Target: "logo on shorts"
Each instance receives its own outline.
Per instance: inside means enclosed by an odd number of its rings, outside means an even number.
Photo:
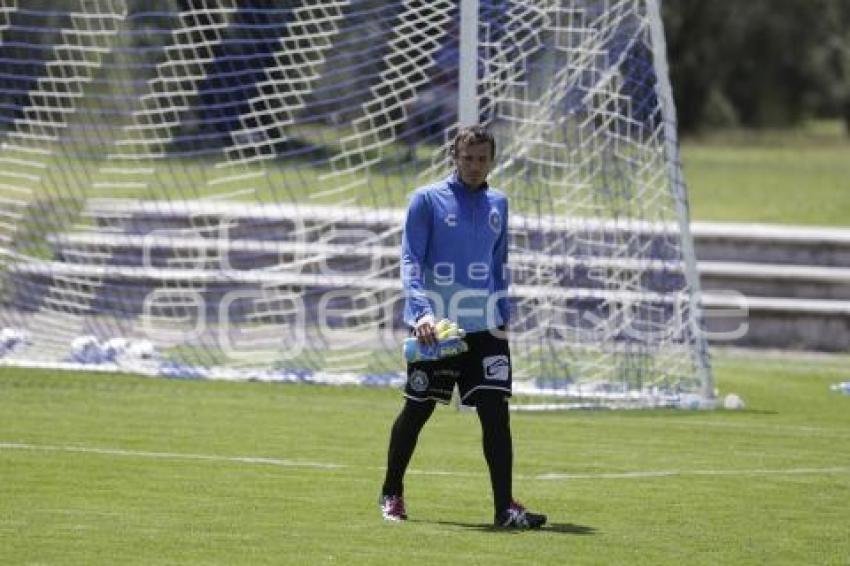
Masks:
[[[449,369],[440,369],[433,372],[434,377],[445,377],[453,379],[458,379],[460,376],[460,371]]]
[[[485,380],[508,381],[510,374],[510,363],[508,357],[504,355],[497,355],[483,358],[482,362]]]
[[[492,230],[497,234],[501,231],[502,221],[501,216],[498,210],[494,208],[490,211],[489,218],[489,225]]]
[[[412,390],[416,392],[423,392],[427,390],[429,385],[429,381],[427,373],[421,370],[416,370],[411,373],[409,379],[409,383]]]

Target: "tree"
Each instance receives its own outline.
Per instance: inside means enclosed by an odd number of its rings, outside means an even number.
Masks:
[[[750,127],[791,126],[812,115],[843,116],[850,128],[850,0],[751,0],[744,2],[733,0],[670,0],[664,3],[664,16],[668,39],[671,73],[682,130],[692,132],[709,127],[732,125],[737,122]]]

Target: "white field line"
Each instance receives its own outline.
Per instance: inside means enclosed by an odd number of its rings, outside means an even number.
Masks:
[[[0,450],[20,450],[90,454],[124,457],[172,460],[181,460],[247,464],[258,464],[284,467],[329,470],[352,469],[383,471],[383,467],[361,467],[335,463],[246,456],[228,456],[184,453],[140,451],[115,448],[104,448],[73,446],[41,445],[24,443],[0,442]],[[835,475],[850,474],[850,466],[785,468],[771,469],[770,468],[717,470],[673,470],[585,473],[548,473],[532,475],[517,475],[515,479],[524,480],[556,481],[561,480],[612,480],[695,476],[718,477],[732,477],[784,475]],[[413,470],[408,473],[416,475],[459,477],[478,477],[486,474],[435,470]]]
[[[0,442],[0,450],[25,450],[51,452],[60,452],[93,454],[124,457],[175,460],[195,460],[219,462],[258,464],[266,464],[284,467],[291,467],[329,469],[345,468],[346,466],[338,464],[272,458],[211,455],[184,453],[136,451],[116,448],[103,448],[72,446],[38,445],[33,444]]]

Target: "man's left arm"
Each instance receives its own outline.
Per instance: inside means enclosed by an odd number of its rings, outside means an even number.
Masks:
[[[500,234],[496,242],[494,253],[493,267],[494,291],[497,295],[497,308],[504,324],[507,328],[510,318],[510,301],[508,295],[508,289],[510,282],[510,275],[508,271],[508,204],[505,200],[503,219]]]

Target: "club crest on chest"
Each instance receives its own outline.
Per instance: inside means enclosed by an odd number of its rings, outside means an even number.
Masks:
[[[488,219],[489,226],[496,234],[500,233],[502,226],[502,219],[500,214],[498,210],[494,208],[495,209],[491,209]]]

